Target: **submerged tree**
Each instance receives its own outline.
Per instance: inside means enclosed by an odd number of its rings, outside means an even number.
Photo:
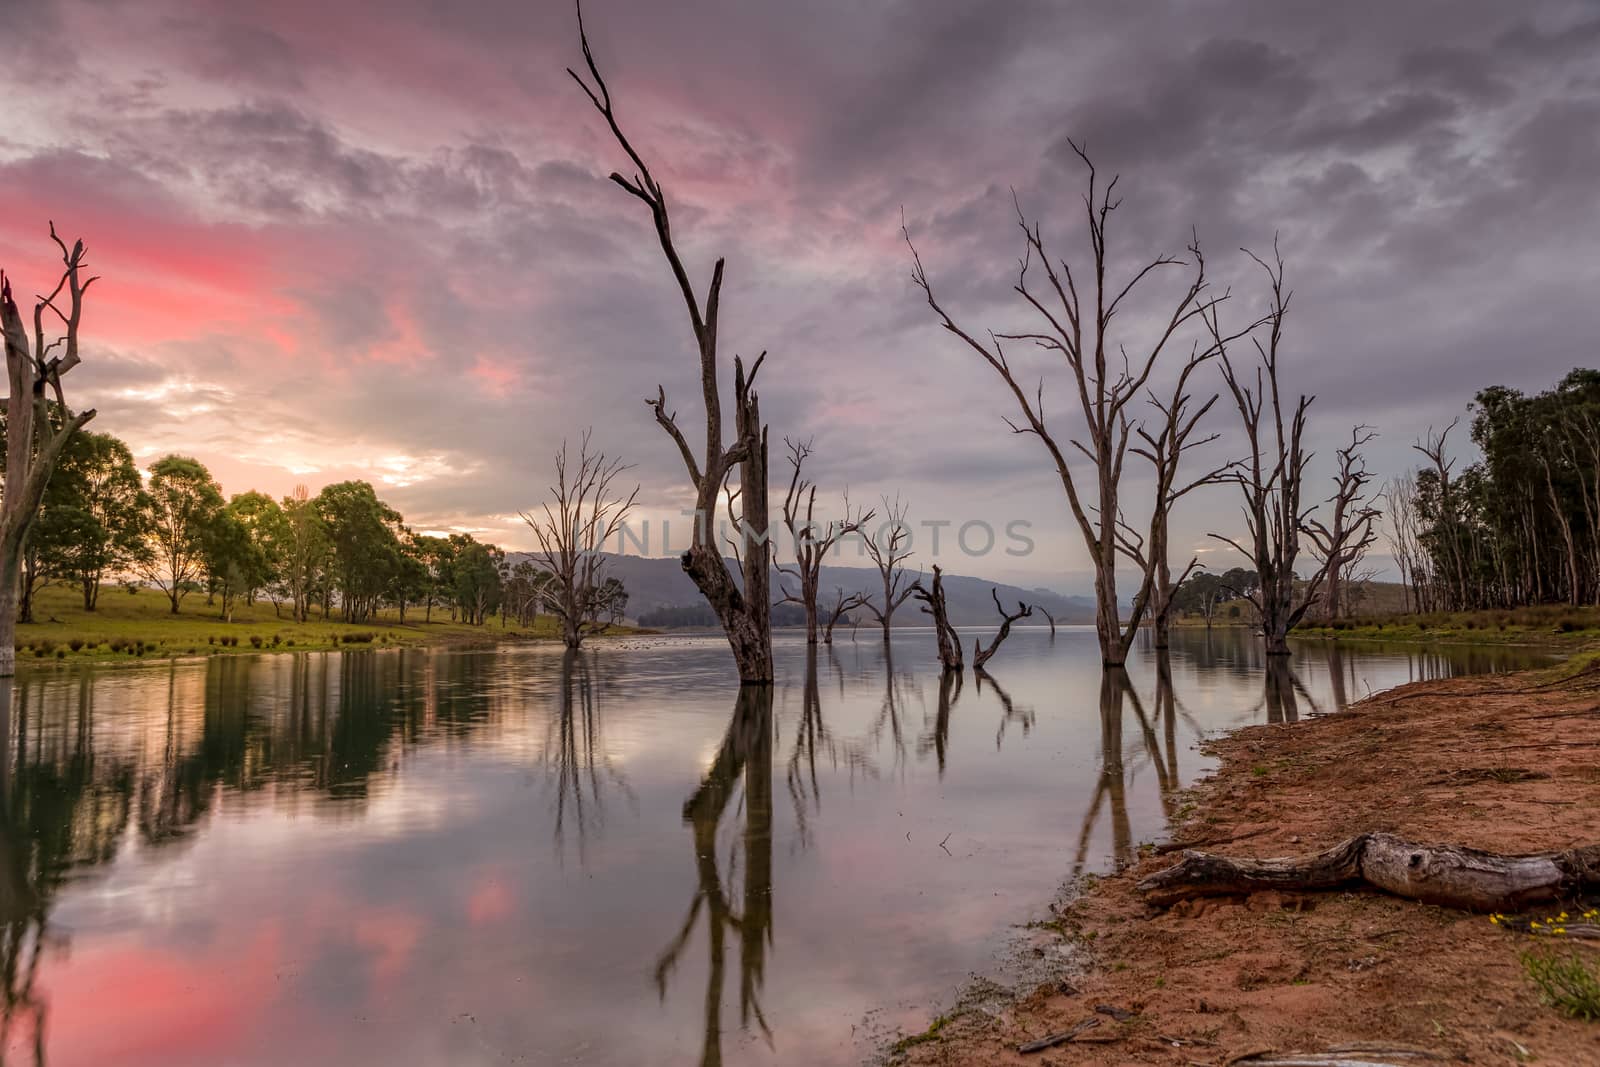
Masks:
[[[608,604],[621,589],[606,577],[605,544],[618,536],[639,492],[637,485],[624,497],[614,483],[631,467],[603,453],[590,451],[590,433],[584,432],[574,466],[565,441],[555,456],[555,482],[548,490],[551,499],[542,505],[541,514],[520,516],[532,530],[539,545],[537,557],[548,577],[537,589],[544,609],[559,621],[566,647],[576,649],[588,634],[604,628],[614,612]]]
[[[798,581],[799,591],[797,596],[785,588],[783,602],[799,603],[804,611],[808,645],[819,641],[819,615],[818,598],[821,568],[829,551],[847,534],[857,533],[875,514],[872,510],[858,511],[852,517],[847,496],[844,502],[844,518],[837,522],[819,523],[815,515],[816,485],[803,475],[803,467],[812,450],[811,442],[786,442],[792,470],[791,480],[782,507],[783,521],[791,539],[795,562],[792,566],[780,567],[780,572]],[[833,615],[826,623],[830,642],[833,626],[843,609],[842,594]]]
[[[893,615],[916,591],[917,578],[911,578],[902,563],[912,554],[911,530],[907,522],[909,506],[898,495],[891,501],[886,495],[882,498],[885,520],[873,536],[864,538],[864,547],[879,573],[882,603],[875,603],[869,598],[864,600],[863,606],[872,613],[881,626],[884,643],[890,642]]]
[[[1335,494],[1327,500],[1332,515],[1326,524],[1314,517],[1307,517],[1306,530],[1321,561],[1325,579],[1325,614],[1330,618],[1339,618],[1348,608],[1347,582],[1359,562],[1378,537],[1377,522],[1382,516],[1366,489],[1372,478],[1361,451],[1377,434],[1366,427],[1358,426],[1352,432],[1350,443],[1336,451]]]
[[[1009,635],[1013,622],[1032,616],[1033,608],[1025,603],[1019,601],[1017,613],[1007,612],[999,600],[997,590],[991,587],[991,593],[997,610],[1002,618],[1002,623],[995,637],[986,650],[979,639],[974,638],[974,649],[973,664],[975,671],[983,671],[985,665],[998,651],[1001,645]]]
[[[944,329],[958,337],[1000,377],[1020,410],[1021,423],[1006,420],[1014,433],[1034,435],[1042,443],[1059,478],[1095,570],[1096,626],[1104,664],[1124,664],[1150,601],[1155,583],[1157,545],[1152,544],[1125,620],[1117,585],[1117,567],[1130,545],[1123,509],[1122,473],[1135,425],[1128,406],[1143,392],[1166,348],[1189,322],[1217,303],[1202,296],[1206,286],[1205,264],[1196,239],[1189,244],[1189,260],[1163,254],[1141,267],[1122,285],[1109,280],[1108,220],[1122,200],[1115,192],[1117,177],[1101,188],[1093,162],[1076,142],[1067,142],[1088,170],[1084,203],[1091,255],[1087,290],[1080,295],[1079,281],[1068,260],[1052,261],[1037,223],[1030,223],[1018,204],[1016,217],[1024,238],[1024,251],[1014,289],[1039,323],[1033,332],[977,334],[958,324],[939,301],[907,230],[904,234],[913,259],[912,278]],[[1029,344],[1064,358],[1085,431],[1082,436],[1060,440],[1045,419],[1042,383],[1030,390],[1007,352],[1007,343]],[[1189,281],[1161,316],[1154,340],[1135,357],[1114,334],[1113,321],[1140,284],[1169,266],[1189,269]],[[1083,488],[1068,459],[1074,451],[1089,460],[1094,486]],[[1164,552],[1166,493],[1154,502]],[[1030,275],[1036,261],[1044,273],[1042,292]],[[1191,364],[1208,356],[1194,350]],[[1184,448],[1178,443],[1172,462]]]
[[[1287,633],[1300,621],[1314,601],[1326,571],[1324,567],[1311,582],[1298,582],[1295,570],[1309,509],[1302,508],[1302,496],[1310,455],[1303,442],[1307,411],[1313,399],[1302,393],[1290,408],[1280,392],[1279,358],[1291,293],[1284,285],[1284,261],[1275,248],[1271,265],[1252,253],[1246,253],[1267,273],[1271,302],[1261,324],[1267,326],[1267,341],[1251,338],[1259,358],[1253,382],[1231,358],[1215,307],[1208,308],[1205,318],[1219,351],[1224,380],[1237,408],[1246,437],[1245,458],[1228,477],[1241,489],[1247,534],[1244,542],[1215,533],[1210,535],[1236,548],[1251,564],[1260,578],[1257,589],[1247,597],[1258,611],[1268,655],[1288,655]]]
[[[959,635],[949,621],[941,569],[937,564],[932,569],[932,578],[930,586],[924,587],[920,581],[913,583],[912,590],[915,596],[924,603],[923,611],[931,617],[934,625],[941,668],[946,672],[960,672],[963,668],[963,653]]]
[[[584,31],[580,4],[578,12],[580,38],[589,80],[569,68],[568,72],[603,118],[635,170],[632,179],[614,171],[609,179],[649,208],[659,244],[684,301],[699,357],[705,424],[704,448],[699,460],[667,406],[664,388],[658,386],[657,397],[647,400],[658,422],[678,448],[696,496],[696,520],[690,547],[680,562],[716,614],[730,644],[742,683],[770,684],[774,678],[771,633],[767,427],[762,423],[754,385],[765,351],[747,369],[735,355],[734,394],[735,420],[733,444],[724,445],[718,360],[718,330],[724,259],[716,259],[704,300],[698,296],[674,242],[665,192],[619,125],[607,84],[601,75]],[[729,569],[714,531],[720,497],[725,491],[736,533],[734,549],[741,573],[738,579]],[[735,500],[740,512],[732,516]],[[736,476],[737,488],[729,489]]]
[[[867,605],[869,599],[862,593],[846,593],[842,587],[836,587],[833,602],[819,615],[823,620],[823,644],[832,645],[835,627],[841,621],[850,619],[849,613]]]
[[[13,675],[15,667],[15,631],[19,573],[24,550],[57,460],[73,435],[95,416],[94,408],[73,414],[65,401],[60,379],[80,362],[79,335],[84,296],[96,277],[83,278],[86,250],[80,239],[69,249],[50,224],[50,235],[62,255],[63,273],[49,295],[39,297],[34,308],[32,341],[12,295],[9,277],[0,272],[0,330],[3,334],[8,375],[6,467],[0,506],[0,678]],[[46,333],[46,311],[64,326],[64,334],[52,340]],[[52,400],[61,416],[54,424],[49,413]],[[56,302],[66,296],[66,310]]]

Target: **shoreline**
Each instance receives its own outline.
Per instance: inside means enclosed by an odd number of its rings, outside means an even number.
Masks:
[[[1362,700],[1341,712],[1288,724],[1246,726],[1200,746],[1219,762],[1213,773],[1182,792],[1167,844],[1142,848],[1138,860],[1119,872],[1070,883],[1047,917],[1026,924],[1079,964],[1063,977],[1022,989],[998,1012],[958,1007],[888,1051],[888,1062],[911,1064],[1227,1064],[1261,1051],[1312,1053],[1364,1041],[1430,1051],[1446,1062],[1600,1064],[1600,1024],[1568,1018],[1543,1002],[1524,966],[1524,954],[1571,953],[1600,970],[1600,945],[1518,934],[1479,915],[1407,901],[1364,889],[1266,893],[1183,902],[1163,911],[1148,904],[1134,888],[1139,880],[1174,863],[1184,846],[1252,859],[1317,852],[1357,833],[1377,830],[1509,853],[1562,849],[1600,839],[1600,710],[1594,706],[1600,668],[1582,658],[1544,670],[1410,683]],[[1043,1051],[1021,1054],[1021,1045],[1081,1027],[1077,1037]],[[1534,919],[1561,908],[1530,910]]]
[[[461,651],[488,650],[510,645],[560,645],[561,637],[553,630],[500,629],[486,624],[480,632],[466,631],[458,624],[431,633],[408,623],[349,624],[332,620],[297,624],[296,636],[275,641],[259,633],[226,634],[233,625],[210,619],[226,642],[214,634],[211,641],[198,641],[194,637],[131,639],[109,636],[81,638],[81,647],[73,650],[68,639],[58,639],[18,630],[17,677],[68,670],[117,668],[197,662],[225,656],[253,655],[257,656],[352,651],[413,650],[432,649]],[[610,631],[589,635],[584,642],[604,642],[656,634],[652,630],[618,627]]]

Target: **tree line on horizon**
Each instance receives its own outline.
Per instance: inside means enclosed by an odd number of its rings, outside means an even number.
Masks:
[[[549,589],[549,574],[527,559],[515,560],[499,547],[460,532],[440,537],[418,533],[364,481],[333,482],[312,496],[303,485],[280,500],[254,490],[227,497],[203,462],[175,453],[156,459],[142,476],[127,445],[113,435],[81,430],[72,436],[59,457],[24,548],[18,590],[17,622],[33,623],[35,596],[51,582],[69,583],[78,589],[84,611],[95,612],[105,583],[118,580],[131,589],[143,584],[159,589],[176,615],[191,594],[202,594],[229,621],[238,604],[268,600],[279,615],[301,622],[336,617],[353,624],[371,621],[382,608],[395,611],[402,625],[416,611],[429,623],[436,608],[453,620],[481,626],[496,612],[520,625],[531,625]],[[596,607],[603,620],[619,621],[628,595],[614,579],[602,591]]]

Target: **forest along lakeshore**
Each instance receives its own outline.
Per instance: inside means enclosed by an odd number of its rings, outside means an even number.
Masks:
[[[904,275],[893,320],[916,318],[943,374],[986,397],[1015,450],[907,457],[886,445],[878,477],[967,462],[1056,509],[1060,530],[1036,531],[1065,583],[1064,559],[1086,559],[1085,596],[958,572],[1001,568],[968,548],[922,547],[915,533],[953,521],[916,514],[898,484],[852,504],[827,412],[809,411],[796,378],[769,369],[768,348],[724,352],[724,282],[730,304],[806,276],[752,257],[722,258],[735,228],[695,197],[708,167],[705,130],[674,115],[700,87],[652,95],[632,79],[676,62],[670,49],[624,67],[613,96],[611,52],[644,53],[636,36],[605,34],[601,50],[577,4],[562,39],[572,66],[544,69],[587,156],[523,174],[509,148],[439,151],[392,181],[449,202],[559,185],[562,224],[629,249],[629,269],[591,275],[559,254],[544,315],[604,292],[608,328],[632,311],[651,323],[648,373],[541,376],[566,405],[604,392],[591,416],[623,439],[618,412],[632,410],[670,474],[623,456],[591,428],[552,445],[540,470],[519,467],[514,487],[474,483],[469,453],[390,457],[362,451],[372,475],[227,494],[209,465],[88,427],[114,424],[133,441],[142,397],[225,394],[193,383],[108,388],[91,374],[136,381],[111,343],[80,342],[128,249],[91,268],[88,247],[46,218],[27,286],[0,272],[0,332],[5,336],[4,495],[0,495],[0,1060],[67,1065],[638,1063],[1397,1066],[1422,1062],[1600,1064],[1600,371],[1574,369],[1545,391],[1479,390],[1460,424],[1375,428],[1318,399],[1292,267],[1306,226],[1263,226],[1227,267],[1208,255],[1197,225],[1150,246],[1155,214],[1125,226],[1125,155],[1064,133],[1053,146],[1050,191],[1072,220],[1044,220],[1033,184],[1012,189],[1001,217],[938,197],[937,183],[911,182],[879,240]],[[482,489],[481,515],[454,503],[405,517],[399,501],[420,470],[445,470],[452,502]],[[486,398],[517,375],[452,330],[406,324],[407,343],[447,331]],[[653,556],[632,521],[650,508],[679,514],[687,543]],[[974,264],[983,245],[961,227],[996,218],[1016,257]],[[485,278],[430,290],[430,304],[491,300]],[[1259,67],[1265,52],[1229,50],[1203,70]],[[891,409],[874,430],[958,416]],[[243,122],[260,135],[301,124],[295,112]],[[857,404],[850,389],[812,394],[817,410]],[[777,320],[741,307],[728,321],[744,332]],[[332,154],[353,171],[379,166],[378,152]],[[741,184],[779,181],[782,167],[741,170]],[[269,466],[212,451],[242,478]],[[813,326],[773,338],[773,364]],[[1438,72],[1448,55],[1412,56],[1408,69]],[[1526,25],[1495,40],[1540,46]]]

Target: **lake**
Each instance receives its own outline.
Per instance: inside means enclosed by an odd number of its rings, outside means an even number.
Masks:
[[[26,674],[11,684],[0,785],[0,900],[5,1062],[75,1065],[492,1064],[855,1064],[952,1004],[973,976],[1017,980],[1019,924],[1041,916],[1074,873],[1105,870],[1163,832],[1173,790],[1210,769],[1195,744],[1239,724],[1304,718],[1408,680],[1534,665],[1540,655],[1511,649],[1302,643],[1288,669],[1265,670],[1258,640],[1241,629],[1177,630],[1170,655],[1140,649],[1124,675],[1103,678],[1092,628],[1016,629],[983,679],[940,680],[931,630],[900,630],[887,653],[875,633],[810,652],[799,636],[777,638],[778,685],[741,694],[720,637],[658,637],[598,642],[578,655],[527,644],[489,651],[395,650],[226,657],[138,668]]]

